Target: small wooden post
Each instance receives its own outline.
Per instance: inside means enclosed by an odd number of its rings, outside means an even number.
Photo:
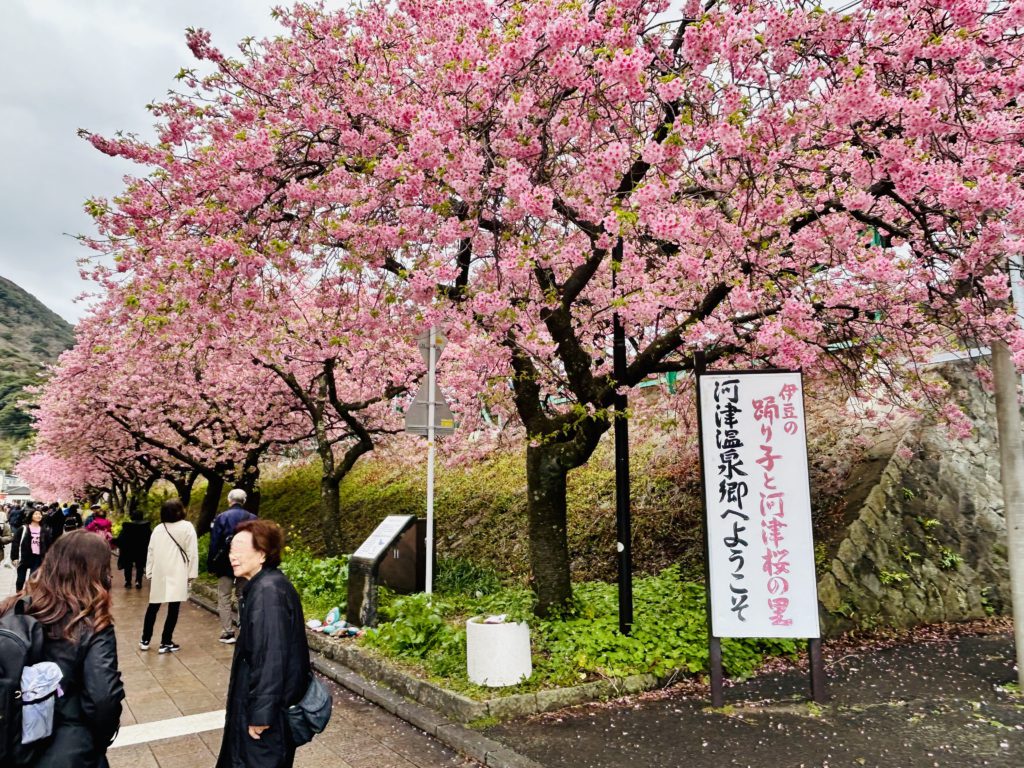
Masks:
[[[820,638],[810,638],[808,642],[811,692],[813,702],[820,704],[827,703],[828,699],[826,684],[821,642]]]
[[[722,662],[721,639],[714,636],[709,636],[709,657],[711,692],[711,701],[713,707],[718,708],[724,706],[724,697],[723,686],[724,678]]]

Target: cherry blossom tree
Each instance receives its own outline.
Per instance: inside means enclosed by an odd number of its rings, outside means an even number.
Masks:
[[[542,615],[570,597],[566,527],[565,474],[586,462],[614,417],[617,396],[654,374],[692,369],[697,350],[713,365],[774,365],[917,393],[928,390],[915,365],[938,348],[1002,336],[1020,357],[1024,336],[1007,314],[1006,246],[1021,234],[1020,30],[1024,6],[1019,0],[873,0],[835,11],[797,0],[703,3],[687,0],[675,17],[657,0],[534,0],[403,0],[328,11],[314,4],[279,12],[288,33],[272,41],[244,44],[240,61],[223,56],[202,31],[189,32],[192,52],[217,66],[214,75],[180,74],[192,90],[152,107],[161,122],[159,143],[89,136],[99,149],[158,169],[114,201],[92,201],[102,235],[92,245],[119,258],[116,268],[95,270],[101,282],[153,274],[152,302],[171,273],[202,277],[170,295],[193,304],[211,275],[225,275],[258,292],[258,276],[343,270],[372,275],[402,302],[428,307],[425,319],[446,321],[451,337],[488,338],[487,353],[460,356],[463,380],[507,386],[526,431],[532,573]],[[616,375],[610,359],[615,317],[627,337],[627,365]]]

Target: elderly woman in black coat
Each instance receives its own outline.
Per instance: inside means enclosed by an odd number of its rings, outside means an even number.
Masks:
[[[312,679],[303,613],[298,594],[286,577],[278,570],[284,538],[281,528],[271,521],[253,520],[238,524],[231,544],[230,560],[235,578],[248,579],[239,603],[239,634],[233,657],[228,694],[226,721],[217,768],[291,768],[296,750],[287,725],[286,710],[301,699]]]

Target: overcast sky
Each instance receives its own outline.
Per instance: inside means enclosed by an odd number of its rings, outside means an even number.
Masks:
[[[76,134],[80,127],[109,136],[119,129],[151,138],[153,122],[144,105],[162,98],[176,83],[173,78],[181,67],[197,65],[183,40],[186,26],[208,28],[216,45],[233,55],[239,40],[249,35],[260,38],[277,34],[280,28],[270,15],[272,0],[0,0],[0,179],[0,274],[18,284],[72,323],[84,313],[85,307],[73,299],[91,286],[80,279],[76,259],[88,251],[70,236],[91,232],[92,220],[83,213],[82,204],[89,196],[117,194],[126,173],[138,173],[140,167],[102,155]]]

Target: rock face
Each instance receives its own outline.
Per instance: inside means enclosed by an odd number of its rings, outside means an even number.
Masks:
[[[904,436],[845,531],[829,548],[831,557],[818,584],[823,629],[827,635],[858,627],[892,626],[905,627],[925,623],[962,620],[1010,611],[1010,595],[1006,543],[1006,528],[1000,484],[994,398],[984,390],[969,366],[947,366],[943,371],[953,393],[976,426],[968,440],[953,439],[943,425],[921,425]]]

